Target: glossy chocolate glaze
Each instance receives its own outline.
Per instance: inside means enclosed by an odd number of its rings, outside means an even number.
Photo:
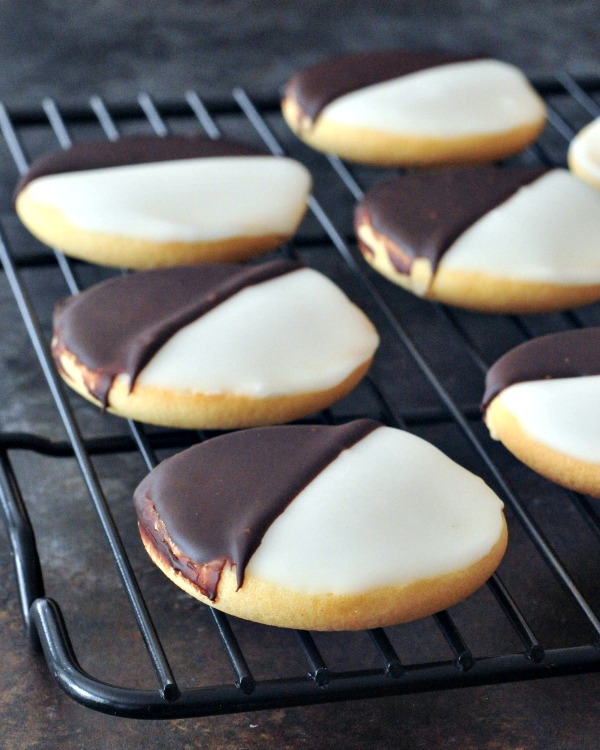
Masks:
[[[388,248],[391,262],[400,273],[408,274],[413,260],[418,257],[427,258],[435,269],[443,255],[460,235],[480,218],[512,196],[520,188],[534,181],[548,170],[538,167],[499,168],[491,166],[464,168],[449,168],[437,170],[408,172],[377,184],[367,192],[355,209],[355,228],[365,223],[394,244],[403,255],[397,254]]]
[[[53,356],[59,369],[61,353],[71,352],[95,377],[85,384],[90,393],[106,407],[113,379],[120,373],[127,373],[133,385],[138,374],[160,347],[179,330],[245,287],[294,271],[302,266],[292,261],[274,261],[257,265],[218,264],[150,270],[112,278],[58,304],[54,314]]]
[[[352,446],[380,425],[372,420],[362,419],[341,426],[291,425],[243,430],[214,438],[179,454],[162,463],[143,480],[135,492],[134,501],[141,528],[150,535],[160,554],[187,578],[200,587],[203,594],[213,601],[216,597],[221,571],[227,562],[235,565],[238,588],[242,585],[247,564],[269,527],[300,491],[345,449]],[[171,544],[182,554],[174,554]]]
[[[245,144],[223,139],[214,139],[201,135],[159,137],[155,135],[126,137],[113,142],[109,141],[88,141],[75,144],[67,149],[45,155],[34,161],[17,185],[15,197],[33,180],[43,176],[61,173],[164,161],[225,156],[243,156],[264,155],[264,153]]]
[[[319,62],[306,68],[291,79],[284,94],[294,99],[304,114],[314,122],[327,104],[344,95],[365,87],[429,68],[466,59],[442,52],[422,52],[379,51],[351,54]]]
[[[518,346],[501,357],[488,371],[482,408],[484,411],[498,393],[509,386],[521,382],[559,378],[568,378],[595,375],[600,375],[600,326],[595,328],[579,329],[550,334],[533,339]]]

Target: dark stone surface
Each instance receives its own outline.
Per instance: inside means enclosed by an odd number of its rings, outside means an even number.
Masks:
[[[0,3],[0,98],[14,108],[38,107],[44,95],[77,105],[96,92],[115,102],[128,101],[143,89],[160,98],[177,98],[190,86],[207,96],[222,96],[240,83],[254,93],[273,93],[299,67],[328,54],[380,47],[442,47],[461,53],[486,52],[520,64],[531,75],[550,76],[561,67],[582,74],[598,74],[600,13],[596,0],[526,3],[521,0],[464,0],[460,2],[387,2],[269,3],[258,0],[153,3],[105,1],[70,3],[48,2]],[[194,748],[216,749],[325,747],[335,750],[382,748],[493,750],[596,750],[600,739],[600,676],[586,675],[337,704],[167,722],[126,720],[104,716],[79,706],[57,688],[42,659],[28,648],[18,608],[11,555],[0,525],[0,698],[1,746],[7,750]],[[124,603],[121,588],[80,474],[72,460],[42,458],[25,451],[11,453],[38,539],[48,594],[59,599],[84,667],[99,678],[146,686],[154,679]],[[149,565],[137,538],[130,494],[146,470],[139,456],[97,458],[95,465],[161,634],[165,635],[176,672],[194,683],[198,669],[209,681],[232,679],[207,615]],[[60,439],[65,436],[4,276],[0,278],[0,430],[29,430]],[[511,519],[511,545],[501,573],[545,644],[577,643],[590,637],[577,612],[542,563],[525,535]],[[600,610],[596,560],[590,553],[598,543],[564,495],[493,447],[494,456],[520,488],[530,510],[591,602]],[[427,305],[377,279],[378,289],[434,353],[434,364],[450,392],[473,403],[482,391],[483,375],[456,355],[462,348],[448,324]],[[507,626],[497,626],[497,610],[488,591],[452,611],[478,655],[519,646]],[[437,403],[429,387],[411,384],[412,364],[394,354],[394,345],[385,339],[375,371],[399,409]],[[291,657],[293,674],[306,669],[284,634],[276,638],[265,628],[235,625],[259,677],[275,675],[280,665]],[[448,650],[438,630],[428,621],[394,632],[398,647],[408,661],[448,658]],[[522,336],[509,320],[494,323],[503,343],[489,335],[490,317],[456,314],[490,362]],[[17,171],[0,143],[1,222],[11,241],[31,254],[40,250],[8,212]],[[55,300],[69,293],[56,272],[35,268],[23,274],[46,329]],[[113,435],[119,428],[116,419],[100,415],[79,398],[71,400],[85,435]],[[461,437],[445,428],[426,427],[422,433],[468,465],[477,463]],[[359,636],[344,639],[340,654],[331,646],[333,665],[349,656],[362,667]],[[527,321],[539,333],[560,325],[549,315]],[[49,148],[42,134],[30,132],[28,143],[34,153]],[[596,306],[582,313],[584,320],[598,324],[600,315]],[[315,249],[316,262],[329,270],[330,259]],[[323,199],[335,203],[338,193],[327,184]],[[183,636],[189,642],[191,632],[196,649],[178,648]],[[103,272],[82,273],[99,279]]]

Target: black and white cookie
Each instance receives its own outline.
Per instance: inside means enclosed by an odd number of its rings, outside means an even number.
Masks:
[[[330,406],[355,386],[369,367],[380,338],[371,323],[331,280],[316,271],[285,260],[255,265],[221,264],[148,270],[112,279],[64,301],[55,312],[52,352],[63,379],[83,396],[117,414],[155,424],[195,428],[235,428],[289,421]]]
[[[480,587],[498,566],[506,548],[507,534],[501,501],[484,482],[414,435],[366,419],[339,426],[277,426],[240,431],[209,440],[163,462],[144,479],[134,494],[141,538],[151,558],[170,579],[197,599],[237,616],[272,625],[319,630],[351,630],[389,625],[422,617],[456,603]]]
[[[500,441],[523,462],[541,474],[562,485],[600,498],[600,328],[588,328],[551,334],[534,339],[515,348],[499,359],[488,372],[483,405],[486,423],[492,436]]]
[[[304,166],[292,159],[267,155],[240,143],[201,136],[147,137],[122,138],[115,142],[85,142],[37,160],[16,188],[16,210],[23,223],[40,240],[72,256],[100,264],[118,267],[147,268],[195,263],[245,260],[271,249],[292,236],[305,213],[307,196],[311,186],[310,175]]]
[[[367,262],[387,278],[420,296],[457,306],[481,311],[514,313],[552,311],[585,304],[600,299],[600,193],[565,169],[478,166],[407,173],[376,184],[359,203],[355,212],[355,228],[360,247]]]
[[[514,154],[536,139],[545,124],[546,110],[544,102],[517,68],[501,61],[486,58],[462,59],[448,54],[390,51],[352,54],[317,63],[296,74],[287,85],[282,103],[283,114],[292,130],[312,147],[355,161],[378,165],[423,166],[490,162]]]

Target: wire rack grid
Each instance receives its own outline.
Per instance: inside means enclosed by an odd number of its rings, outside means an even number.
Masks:
[[[0,498],[15,565],[18,593],[26,629],[60,686],[76,700],[98,711],[136,718],[175,718],[399,694],[600,670],[600,621],[597,616],[600,595],[578,552],[600,544],[600,518],[594,501],[554,486],[525,469],[489,439],[482,428],[478,404],[486,370],[496,357],[518,342],[547,331],[600,324],[600,305],[554,315],[497,317],[463,312],[416,299],[369,271],[356,251],[351,225],[353,204],[385,171],[349,167],[337,158],[318,155],[294,140],[282,123],[276,99],[255,99],[236,89],[228,99],[206,103],[192,90],[177,101],[157,103],[144,93],[133,103],[109,106],[97,96],[81,107],[62,108],[48,99],[37,109],[12,113],[0,105],[1,155],[12,186],[36,154],[88,138],[116,139],[134,133],[206,132],[213,139],[228,134],[304,160],[316,181],[308,216],[296,238],[274,254],[295,257],[327,273],[367,312],[382,333],[382,346],[370,375],[349,398],[311,420],[331,424],[366,415],[420,434],[486,479],[506,501],[511,541],[505,561],[483,590],[452,609],[417,623],[362,634],[289,632],[241,622],[184,598],[154,572],[140,552],[127,492],[163,457],[212,434],[158,429],[97,413],[64,389],[49,356],[49,323],[53,301],[114,273],[73,261],[34,242],[16,221],[7,189],[0,222],[0,251],[11,308],[18,310],[29,347],[41,373],[42,427],[0,432]],[[73,597],[72,581],[53,574],[54,524],[70,518],[72,510],[30,478],[40,464],[53,475],[74,474],[78,504],[91,501],[89,514],[77,508],[76,529],[93,540],[85,549],[89,558],[108,556],[111,584],[100,578],[94,608]],[[600,80],[578,81],[563,73],[537,85],[549,105],[549,128],[517,161],[563,166],[567,144],[580,127],[599,113]],[[56,502],[58,519],[48,521],[42,506]],[[45,579],[50,576],[59,596],[49,596]],[[88,571],[95,566],[91,559],[80,564]]]

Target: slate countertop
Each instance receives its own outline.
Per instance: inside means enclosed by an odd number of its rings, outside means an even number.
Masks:
[[[127,100],[143,89],[160,98],[174,96],[192,85],[206,96],[219,95],[240,84],[256,94],[274,93],[296,69],[323,57],[345,52],[379,48],[442,48],[459,53],[484,53],[516,63],[532,76],[550,75],[563,67],[578,75],[598,73],[598,7],[594,0],[574,0],[568,3],[546,0],[530,5],[514,0],[456,0],[422,3],[415,0],[376,0],[370,3],[353,0],[318,1],[306,7],[292,0],[279,0],[277,6],[264,0],[240,0],[231,3],[209,2],[122,3],[117,0],[72,4],[37,0],[29,3],[5,3],[0,8],[0,27],[2,31],[0,98],[10,105],[26,106],[47,96],[55,96],[62,102],[79,102],[95,93],[113,100]]]
[[[208,98],[226,95],[239,84],[255,94],[273,94],[296,69],[319,58],[341,52],[384,47],[441,47],[463,53],[481,51],[516,63],[533,77],[551,77],[563,67],[576,75],[600,74],[600,7],[591,0],[576,0],[570,3],[487,0],[452,2],[357,2],[353,0],[302,4],[285,0],[275,4],[258,0],[154,3],[104,0],[85,4],[42,2],[0,4],[0,98],[13,110],[37,108],[43,96],[53,96],[62,104],[80,104],[96,93],[115,103],[130,101],[142,90],[162,100],[180,96],[190,86]],[[283,748],[326,747],[330,750],[376,748],[549,750],[597,748],[600,737],[600,676],[588,675],[299,708],[167,722],[127,720],[101,715],[76,704],[58,689],[41,659],[27,647],[18,607],[11,556],[0,527],[1,552],[0,621],[0,732],[5,750],[76,748],[108,749],[225,748]],[[38,366],[30,354],[20,319],[2,274],[0,278],[0,318],[3,322],[0,361],[10,376],[0,382],[0,430],[53,430],[53,419],[34,395],[44,388]],[[103,579],[98,570],[77,566],[77,551],[65,562],[63,548],[49,546],[44,554],[46,585],[51,596],[68,569],[74,592],[73,608],[76,612],[78,597],[89,605]],[[48,498],[71,491],[69,472],[57,479],[44,458],[31,471],[26,490]],[[43,539],[55,517],[52,506],[45,505],[36,517],[36,531]],[[66,522],[87,524],[86,512],[73,503]],[[15,175],[0,174],[0,185],[8,192]],[[92,523],[88,545],[96,545],[98,533]],[[110,612],[99,609],[98,622],[110,621]],[[112,466],[102,468],[110,476]]]

